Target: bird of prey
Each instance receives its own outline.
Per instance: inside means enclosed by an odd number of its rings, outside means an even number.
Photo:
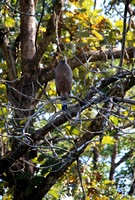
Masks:
[[[72,72],[71,68],[67,63],[67,61],[65,57],[64,56],[64,60],[61,59],[59,63],[56,67],[55,72],[55,78],[56,90],[58,94],[58,95],[62,97],[62,102],[61,100],[62,106],[62,110],[65,111],[67,110],[67,103],[66,101],[68,97],[70,94],[72,87]]]

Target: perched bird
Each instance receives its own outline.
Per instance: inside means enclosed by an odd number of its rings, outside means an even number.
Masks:
[[[62,110],[65,111],[67,110],[67,103],[66,101],[68,97],[70,94],[72,87],[72,72],[71,68],[67,63],[67,61],[65,57],[64,56],[64,60],[61,59],[59,63],[56,67],[55,72],[55,80],[56,88],[58,95],[62,97],[62,102],[61,100],[62,106]]]

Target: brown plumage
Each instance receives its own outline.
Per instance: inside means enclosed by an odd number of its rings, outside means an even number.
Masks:
[[[71,91],[72,87],[72,72],[71,67],[67,64],[67,60],[65,58],[64,60],[60,60],[59,64],[56,66],[55,73],[55,80],[56,88],[58,95],[62,97],[63,98],[62,101],[62,110],[67,110],[67,105],[66,100],[68,97]]]

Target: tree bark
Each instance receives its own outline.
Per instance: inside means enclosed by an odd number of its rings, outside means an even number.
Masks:
[[[121,55],[121,49],[114,48],[114,50],[113,48],[111,53],[111,51],[107,49],[108,50],[98,50],[100,51],[91,50],[85,53],[86,54],[86,58],[89,59],[89,62],[104,61],[111,60],[112,58],[112,54],[114,59],[119,59]],[[53,79],[54,77],[54,70],[57,64],[57,61],[53,62],[51,62],[50,66],[41,70],[38,77],[40,81],[41,84],[49,81]],[[83,51],[80,51],[76,53],[76,55],[71,58],[67,60],[68,64],[71,66],[72,70],[73,70],[78,67],[82,64],[85,64],[86,60]],[[129,47],[125,49],[125,51],[124,58],[128,60],[129,59],[134,57],[135,51],[135,47]]]
[[[98,147],[93,147],[93,155],[94,153],[93,160],[93,169],[96,170],[98,169],[98,164],[99,156],[99,152],[97,148]]]
[[[23,112],[23,116],[26,117],[34,113],[34,98],[36,93],[38,89],[36,86],[36,63],[33,63],[32,60],[35,54],[36,50],[35,43],[36,32],[35,15],[34,17],[35,11],[35,1],[33,0],[21,0],[20,3],[20,10],[22,14],[20,16],[21,21],[20,24],[20,31],[21,51],[21,60],[22,78],[19,82],[20,87],[16,89],[21,93],[16,95],[19,106],[20,104],[20,108],[26,109],[28,110]],[[34,168],[27,164],[20,161],[20,165],[19,163],[16,164],[15,169],[15,170],[19,170],[19,173],[15,172],[14,175],[15,176],[14,183],[14,200],[24,200],[25,198],[25,192],[29,182],[29,179],[33,177],[34,173]],[[22,168],[24,168],[24,171],[28,173],[30,175],[29,176],[25,178],[17,178],[24,173],[23,172]],[[28,155],[28,152],[23,158],[27,160],[29,160],[29,155],[33,153],[31,151]],[[12,147],[12,151],[14,148],[14,146],[18,145],[18,141],[14,140]],[[20,116],[19,114],[18,117],[18,121],[19,123]]]

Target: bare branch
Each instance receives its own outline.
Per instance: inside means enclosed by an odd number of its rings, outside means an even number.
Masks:
[[[125,153],[125,155],[116,163],[115,164],[115,168],[116,168],[122,163],[132,156],[134,151],[134,149],[131,149],[129,152]]]
[[[0,37],[0,45],[2,49],[4,55],[8,68],[8,77],[10,81],[12,81],[16,79],[17,79],[17,75],[15,63],[14,57],[10,48],[10,45],[7,35],[1,33],[3,32],[0,31],[1,32]]]
[[[135,191],[135,167],[132,171],[133,177],[131,187],[128,193],[129,195],[133,195]]]
[[[41,43],[39,45],[38,50],[37,48],[38,54],[38,62],[40,62],[46,49],[51,41],[53,41],[53,38],[55,33],[55,29],[56,23],[55,25],[56,19],[56,14],[58,17],[60,13],[62,8],[63,4],[62,0],[57,0],[53,1],[53,12],[51,17],[49,21],[48,20],[48,24],[46,30],[46,31],[43,36]],[[36,59],[36,55],[35,54],[34,60]]]
[[[79,163],[79,159],[77,157],[77,167],[78,175],[80,180],[81,188],[82,186],[83,195],[83,199],[86,200],[86,195],[85,190],[83,185],[82,176]]]
[[[118,142],[116,142],[113,146],[113,151],[111,157],[111,167],[109,176],[109,180],[113,180],[114,179],[114,175],[116,166],[115,165],[116,157],[118,153]],[[118,140],[118,133],[115,137],[116,140]]]
[[[124,55],[125,51],[125,43],[127,30],[126,29],[126,22],[127,18],[128,6],[130,2],[130,0],[127,0],[125,5],[124,18],[123,31],[122,46],[121,54],[119,67],[121,68],[123,64]],[[119,68],[118,73],[121,71]]]

